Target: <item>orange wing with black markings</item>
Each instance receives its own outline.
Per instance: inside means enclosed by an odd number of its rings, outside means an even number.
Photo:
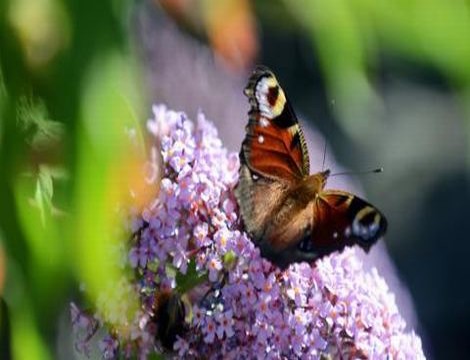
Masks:
[[[340,250],[346,246],[357,244],[367,251],[385,233],[387,226],[387,221],[381,212],[373,206],[364,200],[352,194],[342,191],[326,190],[321,192],[315,202],[314,211],[314,222],[310,242],[319,253],[326,254],[336,250]]]
[[[265,67],[257,67],[250,79],[244,93],[248,96],[251,107],[246,137],[242,144],[241,157],[251,170],[261,175],[272,178],[279,178],[291,181],[301,178],[309,174],[309,163],[308,154],[304,137],[296,116],[285,94],[273,73]]]

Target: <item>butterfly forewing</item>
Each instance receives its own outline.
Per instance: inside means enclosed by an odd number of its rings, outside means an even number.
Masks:
[[[245,91],[251,105],[246,137],[242,145],[241,156],[251,170],[266,177],[279,178],[292,181],[309,174],[309,163],[307,150],[303,134],[296,117],[290,104],[273,73],[265,67],[258,67],[251,77]]]

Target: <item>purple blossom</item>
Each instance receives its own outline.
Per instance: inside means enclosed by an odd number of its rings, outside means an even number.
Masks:
[[[222,263],[220,259],[216,256],[215,255],[211,256],[207,262],[207,268],[209,272],[209,280],[213,282],[215,282],[218,278],[219,273],[222,268]]]
[[[214,342],[217,328],[217,326],[213,318],[209,317],[206,322],[204,328],[203,327],[204,340],[206,343],[210,343]]]
[[[269,358],[371,358],[424,359],[421,340],[413,331],[409,331],[384,280],[375,269],[365,271],[353,248],[333,254],[311,264],[294,264],[282,271],[260,256],[259,251],[244,232],[239,220],[237,205],[232,192],[238,178],[238,155],[224,150],[215,128],[200,111],[195,125],[182,113],[171,111],[161,105],[153,107],[154,118],[148,121],[148,130],[154,137],[163,160],[163,168],[153,171],[162,175],[159,195],[139,214],[132,213],[130,223],[134,236],[128,246],[127,265],[133,270],[135,287],[142,305],[126,328],[115,328],[105,317],[101,323],[114,338],[106,337],[99,342],[104,358],[123,356],[144,358],[156,351],[163,352],[155,330],[159,324],[153,317],[155,302],[161,292],[180,291],[183,285],[192,310],[189,322],[183,325],[189,329],[174,342],[175,355],[182,358]],[[88,335],[77,338],[82,347],[96,331],[97,321],[93,316],[87,317],[72,303],[72,323]],[[151,150],[149,163],[155,164],[156,147]],[[187,281],[195,283],[193,288],[187,286]]]
[[[187,255],[186,250],[178,243],[174,252],[173,259],[173,264],[182,274],[186,274],[187,268],[188,265],[190,260]]]
[[[75,303],[71,303],[70,307],[71,315],[72,328],[75,336],[75,347],[78,352],[89,356],[90,352],[90,347],[89,343],[90,339],[94,336],[97,330],[98,326],[98,320],[92,315],[86,313],[82,311],[77,307]]]
[[[189,347],[189,343],[184,339],[180,337],[176,340],[176,341],[174,345],[174,349],[178,354],[181,357],[189,353],[190,349]]]
[[[110,335],[106,335],[99,343],[99,347],[103,355],[104,360],[105,359],[114,359],[117,355],[117,353],[119,345],[118,341]]]
[[[215,318],[218,324],[218,326],[216,332],[219,339],[223,338],[225,333],[227,338],[231,337],[234,333],[233,328],[233,312],[234,311],[230,310],[229,311],[222,313],[218,313]]]

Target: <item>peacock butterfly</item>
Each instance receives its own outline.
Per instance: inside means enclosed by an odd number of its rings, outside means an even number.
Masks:
[[[261,255],[283,269],[293,262],[307,261],[312,262],[333,252],[355,244],[367,251],[386,232],[387,222],[382,213],[369,203],[346,191],[324,189],[330,173],[329,169],[312,175],[309,174],[309,159],[305,139],[292,107],[274,75],[267,67],[258,66],[251,76],[244,92],[251,106],[245,138],[241,146],[240,159],[239,182],[235,190],[235,194],[245,228],[253,241],[260,249]]]

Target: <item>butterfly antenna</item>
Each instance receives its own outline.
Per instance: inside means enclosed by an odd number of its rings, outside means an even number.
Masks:
[[[324,144],[323,158],[322,165],[322,171],[324,171],[325,165],[326,155],[327,145],[327,141],[325,137]]]
[[[371,170],[361,171],[348,171],[331,174],[330,177],[334,176],[351,175],[364,175],[369,174],[380,173],[384,171],[384,170],[382,167]]]
[[[324,171],[325,167],[326,156],[327,144],[327,138],[329,138],[329,136],[325,136],[324,143],[323,160],[322,167],[322,171]],[[327,135],[331,133],[331,122],[326,122],[325,125],[326,125],[325,132]],[[336,102],[335,99],[331,99],[331,102],[329,103],[330,109],[331,112],[334,113],[334,107],[336,106]]]

